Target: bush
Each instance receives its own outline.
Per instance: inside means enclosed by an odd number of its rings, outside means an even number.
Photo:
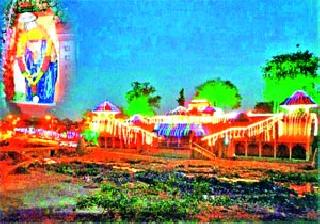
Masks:
[[[59,173],[72,175],[73,174],[73,170],[71,166],[66,164],[61,164],[54,170]]]
[[[164,172],[144,171],[136,174],[136,178],[137,182],[118,185],[118,181],[117,177],[122,177],[128,175],[125,173],[107,173],[114,178],[114,183],[105,183],[101,184],[101,191],[93,196],[79,198],[77,202],[77,208],[88,208],[95,206],[104,210],[106,217],[113,220],[120,216],[122,220],[134,221],[136,222],[151,221],[164,222],[162,221],[192,220],[201,210],[205,209],[201,205],[206,203],[210,206],[229,206],[234,204],[241,208],[246,212],[251,213],[264,214],[266,217],[270,213],[274,215],[278,212],[297,217],[310,211],[316,211],[317,207],[317,198],[314,194],[299,198],[293,190],[276,184],[270,181],[263,181],[256,183],[239,182],[235,183],[231,183],[221,182],[214,178],[187,178],[177,172]],[[293,174],[289,178],[293,179],[299,176],[299,179],[308,179],[307,175]],[[275,178],[279,179],[284,178],[281,172],[276,172],[271,174]],[[265,212],[270,210],[271,207],[271,212]]]
[[[222,196],[214,196],[210,197],[209,201],[210,201],[211,204],[215,206],[217,205],[226,206],[231,205],[231,201],[232,202],[229,196],[225,195],[220,195]]]
[[[269,177],[268,180],[278,182],[289,182],[299,184],[309,182],[313,183],[317,183],[318,182],[317,173],[310,173],[306,172],[296,173],[297,172],[291,173],[284,173],[277,171],[269,170],[267,173]]]
[[[20,166],[22,167],[18,167],[15,171],[16,173],[21,174],[25,174],[29,173],[28,170],[28,168],[26,167]]]

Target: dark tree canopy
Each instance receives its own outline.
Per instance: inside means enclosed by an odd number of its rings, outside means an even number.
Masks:
[[[179,105],[180,106],[184,106],[185,102],[184,92],[184,88],[182,88],[179,92],[179,99],[178,97],[177,101]]]
[[[253,113],[272,113],[273,109],[273,103],[271,102],[259,102],[254,106]]]
[[[263,68],[263,75],[265,83],[264,91],[263,93],[265,101],[274,102],[273,111],[275,112],[279,112],[279,104],[285,99],[293,94],[297,90],[303,90],[319,104],[320,98],[320,77],[317,73],[319,58],[315,56],[308,51],[301,53],[303,52],[297,51],[299,52],[288,54],[284,54],[275,56],[270,60],[268,60]]]
[[[196,87],[196,91],[195,98],[198,99],[204,99],[208,100],[211,104],[211,105],[223,108],[232,108],[232,109],[240,107],[242,98],[237,88],[234,84],[229,81],[223,81],[219,79],[215,79],[217,80],[211,80],[204,83]]]
[[[275,78],[279,79],[281,78],[290,77],[295,78],[298,74],[302,74],[308,76],[313,76],[313,77],[317,76],[317,70],[319,66],[318,63],[319,59],[308,51],[303,52],[297,51],[299,52],[288,54],[284,54],[275,56],[270,60],[268,60],[265,67],[263,67],[263,73],[265,78]]]
[[[152,95],[156,92],[156,89],[151,85],[147,82],[144,83],[136,82],[131,83],[132,89],[127,92],[125,96],[126,99],[128,104],[128,107],[124,110],[127,115],[132,115],[136,114],[147,115],[147,116],[151,115],[155,113],[155,109],[160,107],[160,105],[161,97],[157,95],[156,96]]]

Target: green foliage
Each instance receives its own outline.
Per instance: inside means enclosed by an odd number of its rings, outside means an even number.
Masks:
[[[319,59],[308,51],[301,53],[303,52],[297,51],[299,52],[289,54],[285,54],[274,56],[271,60],[267,61],[266,65],[267,66],[263,67],[264,78],[277,79],[288,77],[295,78],[298,74],[302,74],[302,75],[315,77],[317,76],[317,72]]]
[[[91,164],[81,165],[71,164],[73,165],[61,163],[63,164],[57,164],[54,170],[59,173],[61,173],[71,175],[75,174],[75,175],[79,177],[88,175],[91,176],[97,176],[100,172],[100,170],[98,166]]]
[[[283,173],[279,171],[275,171],[271,170],[267,172],[269,177],[268,177],[270,181],[282,182],[286,182],[298,184],[309,183],[318,183],[318,173],[307,173],[309,172],[301,173],[297,172],[291,173]]]
[[[92,167],[87,167],[83,169],[76,169],[75,172],[76,176],[83,176],[87,175],[92,176],[97,176],[99,173],[99,169]]]
[[[91,129],[86,129],[82,134],[85,140],[88,142],[92,143],[94,145],[98,145],[98,143],[99,133],[95,131],[89,130]]]
[[[193,184],[194,190],[193,195],[196,197],[201,198],[203,195],[207,195],[211,193],[210,184],[208,182],[200,181],[195,181]]]
[[[288,77],[283,78],[275,80],[274,79],[266,78],[265,79],[264,98],[269,101],[274,101],[274,112],[279,112],[279,104],[289,97],[297,90],[305,90],[311,98],[315,100],[316,102],[320,102],[320,92],[315,89],[315,85],[320,85],[320,77],[306,76],[302,74],[298,74],[297,76],[293,78],[288,76]]]
[[[190,216],[195,215],[199,210],[197,207],[197,203],[189,199],[174,200],[174,199],[159,199],[155,197],[139,197],[135,196],[131,197],[128,197],[120,191],[115,191],[117,193],[99,193],[95,195],[87,197],[80,197],[77,201],[77,208],[82,209],[86,209],[95,206],[97,206],[105,211],[105,214],[110,217],[114,217],[116,214],[121,216],[122,220],[126,220],[127,219],[132,220],[133,217],[135,221],[158,220],[156,221],[173,220],[182,220],[190,218]]]
[[[147,97],[150,104],[153,107],[159,108],[160,107],[160,103],[161,97],[159,96],[152,96],[156,91],[156,89],[147,82],[145,83],[134,82],[130,85],[132,86],[132,90],[128,91],[126,94],[126,98],[127,102],[130,102],[136,98],[143,96]]]
[[[263,68],[263,74],[265,82],[265,86],[263,94],[266,101],[270,101],[274,102],[273,112],[279,112],[279,104],[287,98],[291,96],[294,91],[299,90],[305,90],[318,104],[320,101],[320,89],[316,86],[320,86],[320,77],[317,73],[319,59],[310,52],[307,51],[303,53],[299,52],[290,54],[286,54],[275,56],[270,60],[266,64]]]
[[[127,115],[131,115],[138,114],[149,116],[154,115],[155,111],[154,113],[155,108],[159,108],[160,106],[160,102],[161,98],[160,96],[156,96],[152,95],[156,92],[156,89],[147,82],[143,83],[135,82],[131,83],[132,89],[127,92],[125,96],[126,99],[128,104],[127,108],[125,108],[125,112]]]
[[[104,211],[104,217],[110,220],[132,221],[136,222],[151,221],[162,222],[167,221],[192,220],[198,217],[199,213],[208,212],[212,212],[212,210],[206,210],[206,205],[212,209],[212,206],[222,206],[226,207],[234,205],[248,213],[253,214],[262,211],[266,213],[262,216],[268,218],[281,212],[291,217],[296,217],[296,215],[311,210],[316,211],[317,207],[316,202],[317,198],[316,195],[307,195],[301,198],[292,190],[269,181],[263,181],[256,183],[239,182],[233,183],[220,182],[214,179],[201,177],[193,178],[189,178],[185,177],[178,172],[160,172],[144,171],[135,175],[135,178],[140,181],[117,185],[111,182],[105,183],[101,185],[101,191],[94,195],[78,198],[77,204],[77,208],[83,209],[98,208]]]
[[[73,174],[73,170],[71,166],[66,164],[61,164],[54,170],[59,173],[72,175]]]
[[[242,98],[236,86],[229,81],[223,81],[219,79],[215,79],[217,80],[211,80],[204,83],[196,87],[196,92],[195,99],[204,99],[208,100],[211,104],[211,105],[223,108],[232,108],[232,109],[240,107]]]
[[[179,99],[178,97],[177,101],[179,105],[180,106],[184,106],[185,102],[184,92],[184,88],[182,88],[179,92]]]
[[[113,194],[117,192],[117,189],[113,184],[109,183],[104,183],[106,184],[102,184],[101,187],[101,192],[105,193],[110,192],[114,193]]]
[[[153,109],[149,102],[148,98],[145,96],[142,96],[135,98],[130,102],[128,104],[124,111],[125,114],[131,116],[137,114],[139,114],[145,116],[152,116],[155,114]]]
[[[219,206],[223,205],[224,206],[231,205],[232,202],[229,196],[225,195],[220,195],[222,196],[217,196],[209,197],[211,198],[209,200],[211,204],[215,206]]]
[[[91,197],[83,196],[78,198],[76,204],[77,208],[81,209],[85,209],[95,206],[97,203],[96,197]]]
[[[65,12],[66,9],[61,7],[61,5],[55,0],[40,0],[42,1],[34,0],[7,0],[6,2],[5,15],[5,19],[7,23],[10,23],[7,25],[13,26],[14,22],[17,18],[17,14],[19,13],[28,12],[39,12],[44,11],[50,8],[53,12],[54,12],[55,16],[59,17],[60,21],[65,22],[67,22],[67,15]],[[27,4],[26,6],[26,3],[22,8],[19,3],[23,3],[22,2],[28,3]],[[9,13],[11,8],[13,9],[13,13],[11,14]]]
[[[6,97],[4,89],[5,89],[3,82],[0,82],[0,118],[4,116],[8,113],[8,110],[6,101]],[[1,54],[1,50],[0,48],[0,52]]]

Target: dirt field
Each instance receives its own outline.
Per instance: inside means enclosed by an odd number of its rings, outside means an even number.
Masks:
[[[96,148],[88,148],[86,152],[82,155],[76,155],[75,153],[68,155],[61,154],[48,158],[47,154],[41,153],[37,156],[33,150],[29,150],[18,149],[25,156],[13,159],[8,155],[5,160],[0,161],[0,168],[1,172],[0,177],[0,211],[4,212],[25,209],[48,208],[48,205],[68,209],[68,206],[74,207],[76,198],[80,195],[90,194],[91,190],[84,187],[86,184],[82,179],[46,170],[44,164],[70,164],[75,162],[87,164],[99,164],[112,166],[115,170],[122,170],[130,173],[134,173],[138,171],[149,170],[160,172],[181,171],[189,177],[194,177],[201,176],[218,178],[220,180],[230,182],[239,181],[252,183],[262,180],[267,177],[270,171],[285,173],[296,173],[317,172],[316,170],[308,171],[310,165],[306,163],[289,163],[271,162],[218,159],[211,161],[188,159],[191,154],[187,151],[178,152],[173,150],[156,150],[145,152],[139,152],[135,150],[108,150]],[[220,212],[217,217],[224,217]]]

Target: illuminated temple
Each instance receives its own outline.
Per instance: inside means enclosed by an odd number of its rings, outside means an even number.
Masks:
[[[94,108],[87,119],[86,124],[90,129],[100,133],[99,141],[100,147],[111,148],[135,148],[145,150],[152,148],[170,148],[191,150],[209,159],[217,157],[227,158],[234,157],[267,157],[309,160],[312,153],[312,145],[315,144],[318,131],[318,123],[317,114],[310,112],[311,108],[317,107],[313,100],[304,91],[296,91],[293,95],[280,104],[284,113],[272,114],[255,114],[250,111],[246,113],[223,113],[221,109],[212,107],[206,100],[191,101],[187,107],[180,106],[170,111],[165,115],[146,117],[135,115],[128,119],[123,116],[118,108],[107,100]]]

